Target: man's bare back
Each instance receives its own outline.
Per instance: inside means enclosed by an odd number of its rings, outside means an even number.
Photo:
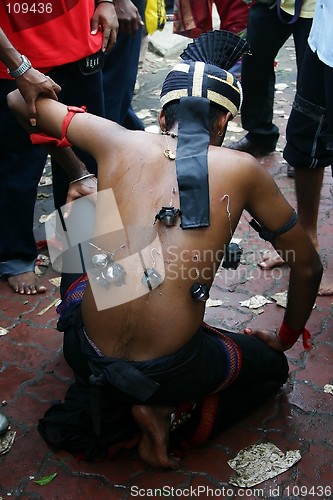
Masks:
[[[105,355],[136,360],[144,360],[171,354],[186,344],[198,329],[204,315],[204,303],[193,300],[190,293],[191,286],[197,282],[204,283],[210,287],[223,256],[223,252],[238,221],[245,203],[246,167],[237,164],[234,153],[228,150],[210,146],[209,161],[211,227],[192,230],[182,230],[179,215],[174,226],[167,227],[154,218],[160,209],[170,203],[176,208],[180,208],[175,162],[165,157],[163,152],[166,147],[165,138],[147,133],[124,132],[127,136],[128,151],[114,175],[104,175],[104,166],[100,167],[99,190],[112,190],[124,227],[123,238],[117,233],[97,238],[94,244],[110,252],[122,245],[126,245],[116,253],[115,260],[122,262],[124,258],[135,254],[145,248],[149,248],[146,266],[155,268],[164,279],[159,286],[151,291],[141,281],[144,271],[139,272],[137,282],[142,294],[139,298],[98,312],[91,286],[87,289],[82,306],[83,316],[87,334]],[[102,293],[107,304],[107,294],[118,294],[124,291],[128,285],[124,284],[121,288],[112,287]],[[101,230],[106,218],[104,210],[100,222],[97,217],[96,227]],[[110,144],[110,158],[105,169],[111,169],[114,145]],[[168,142],[172,149],[176,150],[176,140],[169,137]],[[126,281],[130,280],[127,272]],[[252,163],[250,156],[247,162]]]

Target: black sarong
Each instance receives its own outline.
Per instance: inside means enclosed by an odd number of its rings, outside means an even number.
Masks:
[[[141,434],[131,415],[131,405],[138,404],[167,405],[181,407],[184,402],[196,403],[194,414],[187,427],[192,433],[198,425],[199,433],[193,443],[199,444],[252,409],[277,390],[287,380],[288,366],[285,355],[272,350],[255,338],[218,330],[203,324],[190,341],[174,354],[153,360],[136,362],[101,356],[94,348],[84,331],[79,301],[67,308],[59,323],[60,329],[64,331],[64,357],[75,373],[75,381],[68,389],[64,402],[53,405],[39,422],[38,430],[50,446],[57,450],[64,449],[76,455],[82,454],[89,459],[106,455],[111,447],[117,443],[134,440]],[[204,420],[209,413],[209,426]]]

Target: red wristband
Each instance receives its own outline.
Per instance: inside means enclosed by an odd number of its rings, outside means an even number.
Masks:
[[[311,339],[311,335],[309,331],[305,328],[298,330],[293,329],[290,327],[283,321],[280,328],[279,332],[277,336],[282,345],[292,345],[296,342],[300,335],[302,335],[303,345],[305,350],[312,350]]]
[[[66,136],[67,130],[70,123],[72,119],[76,113],[82,113],[86,111],[85,105],[80,108],[73,106],[68,106],[67,109],[68,111],[63,121],[62,126],[62,138],[61,140],[43,133],[34,133],[30,134],[30,139],[33,144],[53,144],[59,147],[70,147],[71,145]]]

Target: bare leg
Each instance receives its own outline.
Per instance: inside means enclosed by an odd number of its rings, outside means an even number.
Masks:
[[[309,169],[305,168],[295,168],[295,186],[297,201],[297,207],[299,222],[312,241],[318,252],[319,248],[317,236],[317,224],[319,211],[320,197],[322,184],[323,182],[324,168]]]
[[[7,279],[9,285],[15,293],[30,295],[31,294],[44,293],[46,290],[46,288],[38,283],[38,278],[34,272],[30,271],[21,274],[9,276]]]
[[[179,458],[168,456],[168,440],[170,424],[170,417],[175,408],[160,406],[133,405],[132,410],[132,414],[134,419],[142,431],[142,437],[138,447],[141,459],[153,467],[159,469],[165,469],[170,468],[177,469],[179,466]]]

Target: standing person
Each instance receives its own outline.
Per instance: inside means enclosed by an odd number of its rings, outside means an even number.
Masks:
[[[213,0],[220,19],[220,28],[225,30],[230,31],[236,34],[240,34],[246,30],[247,28],[250,5],[242,0]]]
[[[304,0],[299,16],[292,24],[295,5],[302,0],[287,0],[281,3],[281,9],[280,16],[274,1],[272,7],[266,2],[258,0],[251,6],[248,17],[247,38],[252,55],[244,55],[242,62],[241,78],[244,96],[241,112],[242,127],[248,131],[244,137],[237,141],[231,143],[227,146],[231,149],[247,152],[255,156],[263,156],[274,151],[279,137],[278,127],[273,123],[273,112],[275,88],[275,74],[274,63],[278,52],[291,35],[293,35],[296,53],[296,62],[298,71],[301,66],[311,26],[315,3],[315,0]]]
[[[220,28],[231,32],[235,34],[239,34],[245,30],[247,26],[249,7],[248,3],[243,0],[206,0],[199,2],[192,0],[175,0],[174,5],[174,32],[192,38],[197,38],[200,34],[213,30],[213,20],[212,13],[214,3],[220,19]]]
[[[112,0],[103,0],[96,3],[92,0],[79,0],[75,2],[60,3],[39,3],[37,11],[20,3],[0,2],[0,24],[5,34],[17,50],[22,62],[18,61],[20,72],[28,71],[31,64],[35,68],[51,77],[62,89],[57,96],[61,101],[79,105],[85,104],[89,110],[99,115],[104,116],[102,75],[97,62],[103,59],[104,52],[112,48],[116,40],[118,25],[117,17]],[[45,164],[46,154],[40,147],[32,145],[8,109],[6,101],[6,95],[16,87],[14,78],[8,73],[6,65],[0,63],[0,144],[1,148],[0,165],[1,181],[0,200],[1,207],[0,214],[0,274],[7,279],[9,285],[15,293],[32,294],[44,292],[46,288],[38,283],[38,279],[34,272],[37,250],[33,232],[33,217],[38,183]],[[54,169],[53,185],[55,205],[59,206],[65,203],[69,177],[59,169]],[[92,172],[96,172],[95,162],[85,154],[82,158]],[[92,183],[89,179],[82,183]],[[11,64],[9,69],[14,70]]]
[[[174,8],[174,32],[186,36],[193,38],[197,38],[201,34],[205,32],[210,32],[213,28],[213,4],[215,6],[219,16],[220,30],[226,30],[238,35],[244,36],[247,29],[249,11],[251,2],[246,2],[243,0],[206,0],[198,3],[194,0],[176,0]],[[236,78],[240,78],[242,60],[236,61],[233,67],[229,70]]]
[[[41,94],[57,100],[57,94],[62,89],[53,80],[36,70],[28,63],[22,60],[22,56],[13,46],[5,35],[0,27],[0,60],[9,70],[15,79],[16,85],[20,92],[26,103],[29,120],[33,127],[36,123],[36,99]],[[6,432],[9,426],[9,419],[0,413],[0,437]]]
[[[140,119],[136,115],[132,107],[132,101],[138,69],[142,35],[144,10],[145,4],[145,0],[118,0],[115,4],[119,25],[119,30],[116,43],[110,52],[106,57],[103,70],[103,78],[105,117],[122,125],[129,129],[138,130],[143,130],[144,126]]]
[[[64,137],[96,158],[99,170],[98,197],[92,232],[83,232],[78,239],[78,220],[87,220],[86,214],[80,210],[70,223],[80,244],[81,261],[88,274],[76,276],[78,259],[64,267],[59,329],[64,330],[64,356],[75,372],[76,382],[69,388],[65,403],[51,407],[39,424],[39,431],[51,446],[93,456],[106,453],[110,446],[135,437],[140,430],[139,452],[143,460],[157,468],[178,467],[178,462],[167,453],[170,416],[183,402],[191,401],[200,409],[206,396],[215,393],[214,402],[216,421],[212,416],[206,436],[238,418],[281,387],[287,378],[288,364],[282,351],[292,347],[300,335],[307,348],[309,333],[305,327],[315,300],[322,272],[319,256],[297,221],[295,213],[275,184],[269,173],[251,156],[221,147],[228,122],[238,111],[241,99],[240,83],[223,67],[226,55],[216,60],[205,45],[207,60],[193,62],[188,52],[166,77],[161,91],[160,134],[126,130],[115,123],[80,111],[75,116],[62,104],[46,99],[38,100],[38,128],[62,141]],[[260,228],[286,258],[291,268],[287,308],[278,334],[246,329],[246,335],[220,331],[202,323],[209,291],[222,259],[225,267],[234,265],[235,247],[229,244],[244,208],[255,217]],[[9,95],[10,106],[23,116],[26,108],[18,92]],[[214,48],[229,40],[230,33],[214,31]],[[235,34],[228,45],[232,54],[240,39]],[[66,262],[79,245],[73,245],[63,257]],[[71,239],[70,225],[65,233]],[[236,54],[245,49],[242,43]],[[94,206],[87,200],[89,211]]]
[[[330,42],[333,36],[333,3],[327,0],[317,0],[313,23],[304,57],[304,62],[299,77],[298,87],[290,116],[287,124],[286,137],[286,144],[283,155],[286,160],[295,169],[295,184],[299,221],[318,251],[319,249],[317,228],[321,189],[325,167],[333,165],[333,100],[332,96],[333,80],[333,50]],[[261,268],[271,268],[284,263],[282,258],[274,254],[267,254],[261,264]],[[319,291],[319,295],[333,295],[333,279],[325,274]]]

